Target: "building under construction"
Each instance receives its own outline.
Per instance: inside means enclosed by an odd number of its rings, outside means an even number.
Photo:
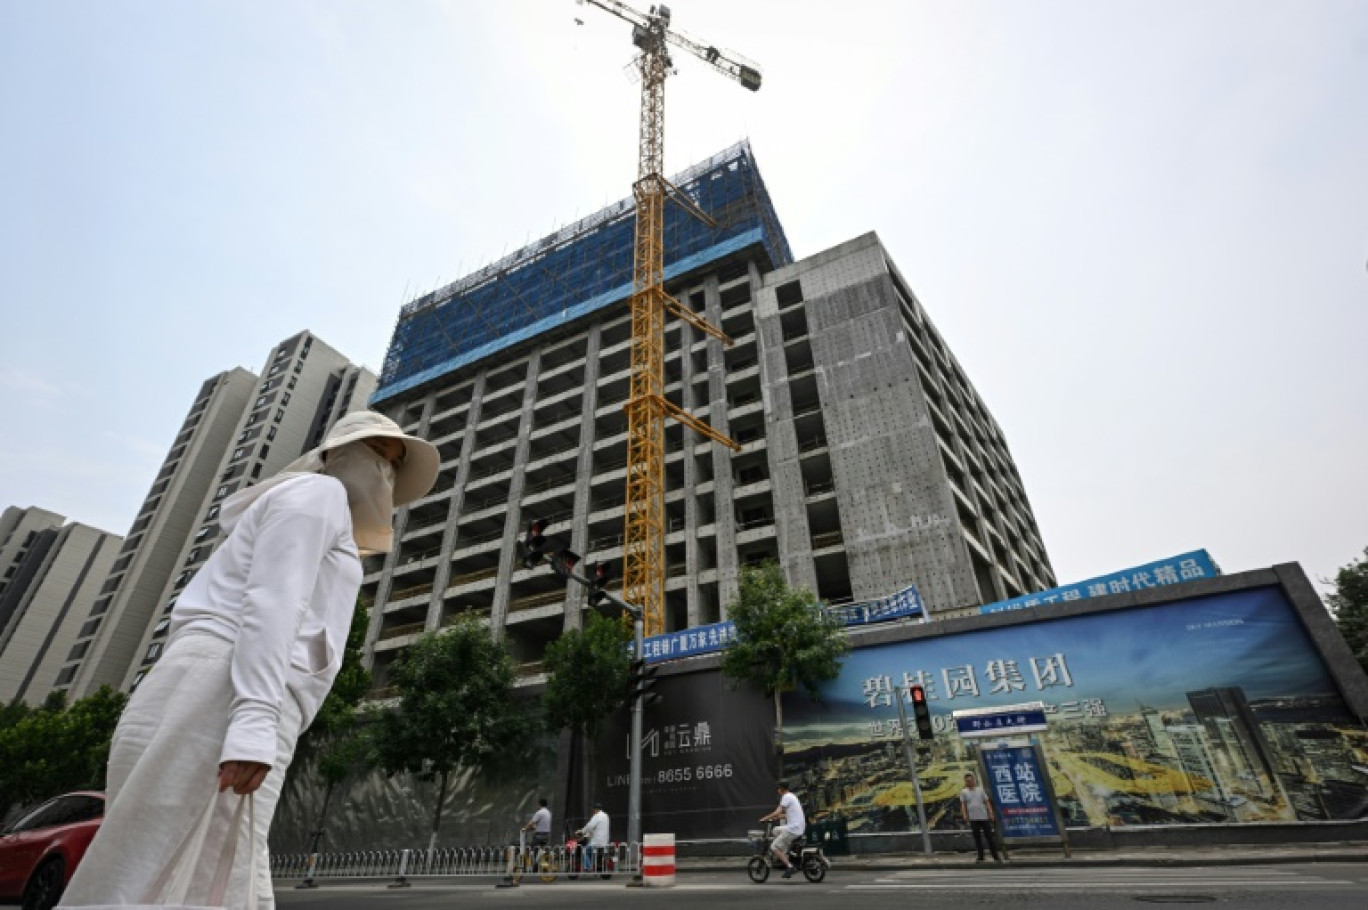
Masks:
[[[677,321],[665,331],[666,398],[742,445],[736,452],[671,423],[666,427],[666,631],[721,621],[745,564],[775,558],[793,583],[809,586],[829,603],[874,600],[915,584],[932,619],[1055,584],[1028,500],[1000,430],[875,235],[867,234],[795,263],[748,143],[741,143],[671,179],[715,223],[709,226],[673,203],[667,207],[664,235],[666,291],[732,338],[732,346]],[[367,648],[380,686],[393,659],[415,636],[471,611],[487,617],[533,674],[547,643],[580,622],[585,593],[542,566],[527,570],[515,558],[515,542],[531,518],[547,519],[549,537],[593,562],[620,564],[623,535],[631,327],[627,304],[633,288],[634,205],[630,198],[552,234],[479,271],[411,302],[402,309],[372,405],[439,447],[443,465],[434,491],[397,515],[395,551],[368,563],[363,592],[375,602]]]

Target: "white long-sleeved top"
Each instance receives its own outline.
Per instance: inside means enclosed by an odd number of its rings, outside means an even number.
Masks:
[[[601,809],[596,811],[580,832],[588,838],[588,845],[596,847],[603,847],[609,845],[610,829],[609,816]]]
[[[334,478],[319,474],[302,474],[266,490],[236,520],[224,522],[228,536],[180,595],[172,614],[171,632],[204,631],[235,643],[230,671],[234,697],[220,761],[236,760],[275,763],[276,732],[283,700],[289,691],[300,705],[305,729],[312,721],[338,673],[362,575],[344,486]]]

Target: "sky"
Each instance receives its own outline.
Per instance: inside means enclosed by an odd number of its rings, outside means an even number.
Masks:
[[[679,30],[760,63],[765,85],[754,94],[683,52],[666,87],[666,170],[673,174],[747,137],[797,259],[876,231],[1005,433],[1061,584],[1204,547],[1227,573],[1298,561],[1313,579],[1328,577],[1368,548],[1368,356],[1368,5],[1354,0],[1111,0],[851,0],[679,0],[670,7]],[[131,523],[203,379],[238,365],[259,373],[273,344],[305,328],[378,373],[401,304],[628,195],[636,170],[639,87],[631,78],[630,26],[598,8],[562,0],[0,0],[0,400],[6,428],[0,448],[0,506],[37,506],[121,535]]]

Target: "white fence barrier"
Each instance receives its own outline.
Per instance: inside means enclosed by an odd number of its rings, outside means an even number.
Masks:
[[[616,843],[598,850],[560,846],[534,847],[488,846],[426,850],[392,850],[327,853],[272,854],[271,860],[272,877],[284,880],[301,879],[309,883],[325,879],[391,878],[401,885],[411,878],[476,877],[553,880],[561,876],[577,878],[581,875],[598,875],[606,878],[638,874],[641,868],[641,852],[639,844]]]

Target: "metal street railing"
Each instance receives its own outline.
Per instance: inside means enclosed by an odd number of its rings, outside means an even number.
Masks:
[[[602,849],[560,846],[531,847],[507,846],[486,846],[439,848],[432,850],[404,849],[326,853],[273,854],[270,859],[271,876],[278,879],[302,879],[310,883],[320,879],[394,879],[394,885],[406,885],[409,878],[480,877],[518,881],[525,876],[534,876],[547,883],[557,877],[586,875],[617,876],[637,875],[640,871],[640,850],[637,844],[615,843]]]

